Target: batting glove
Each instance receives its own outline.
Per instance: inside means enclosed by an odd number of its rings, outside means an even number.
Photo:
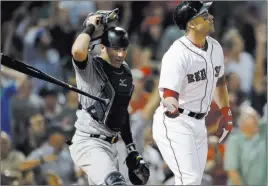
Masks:
[[[219,138],[219,140],[218,142],[220,143],[229,135],[231,131],[233,126],[232,117],[232,113],[230,107],[224,107],[220,109],[220,110],[222,117],[219,123],[219,124],[216,134]]]
[[[179,114],[178,107],[178,103],[176,99],[172,97],[168,97],[162,100],[162,101],[164,108],[166,116],[173,118],[177,117]]]

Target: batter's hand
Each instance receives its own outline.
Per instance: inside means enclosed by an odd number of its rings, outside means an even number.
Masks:
[[[164,108],[165,111],[164,112],[167,117],[174,118],[179,116],[178,105],[178,103],[176,99],[172,97],[168,97],[162,100],[162,101]]]
[[[216,134],[219,138],[219,141],[217,142],[221,143],[230,133],[232,129],[233,124],[232,117],[232,113],[230,107],[224,107],[220,109],[222,116],[221,120],[220,120],[218,128]]]

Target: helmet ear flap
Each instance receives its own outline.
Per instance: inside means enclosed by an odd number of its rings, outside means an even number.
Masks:
[[[186,30],[187,24],[188,22],[196,13],[192,7],[191,7],[189,2],[187,1],[182,3],[178,6],[177,6],[173,14],[173,18],[174,22],[178,25],[181,30]]]

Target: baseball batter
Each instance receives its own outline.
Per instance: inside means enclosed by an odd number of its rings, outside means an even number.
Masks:
[[[128,154],[126,160],[130,181],[134,184],[146,184],[149,177],[149,171],[148,166],[138,152],[135,147],[130,129],[129,114],[127,110],[134,86],[131,73],[125,61],[124,61],[129,43],[128,35],[124,28],[103,26],[101,20],[105,14],[94,13],[88,16],[84,23],[84,30],[76,39],[72,47],[73,63],[76,75],[77,88],[96,96],[109,99],[110,103],[107,105],[82,95],[79,95],[79,108],[77,112],[78,119],[75,124],[76,131],[72,139],[69,147],[71,155],[76,165],[82,168],[88,177],[88,181],[90,185],[127,185],[124,178],[118,169],[118,155],[116,147],[119,133],[126,145]],[[101,54],[98,56],[92,56],[88,50],[91,39],[101,36]]]
[[[217,41],[208,35],[214,31],[213,16],[208,13],[208,9],[213,2],[191,1],[185,1],[176,7],[173,15],[175,23],[179,26],[180,29],[186,31],[184,36],[174,42],[169,49],[163,56],[159,85],[159,90],[161,99],[161,103],[154,114],[153,129],[153,136],[164,159],[175,176],[175,185],[200,185],[206,163],[208,146],[207,141],[207,132],[204,119],[210,108],[211,101],[214,98],[221,111],[224,126],[219,126],[217,133],[219,139],[219,143],[229,134],[232,128],[232,117],[228,99],[228,92],[225,84],[224,71],[224,59],[222,47]]]

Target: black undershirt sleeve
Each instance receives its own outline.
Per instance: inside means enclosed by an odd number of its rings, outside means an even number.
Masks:
[[[87,58],[83,61],[77,61],[73,58],[74,63],[80,70],[84,70],[87,66],[88,62],[88,55]]]
[[[124,141],[126,146],[131,143],[133,143],[132,133],[130,127],[130,123],[129,114],[127,111],[126,121],[123,125],[122,123],[121,130],[121,136],[123,140]]]

